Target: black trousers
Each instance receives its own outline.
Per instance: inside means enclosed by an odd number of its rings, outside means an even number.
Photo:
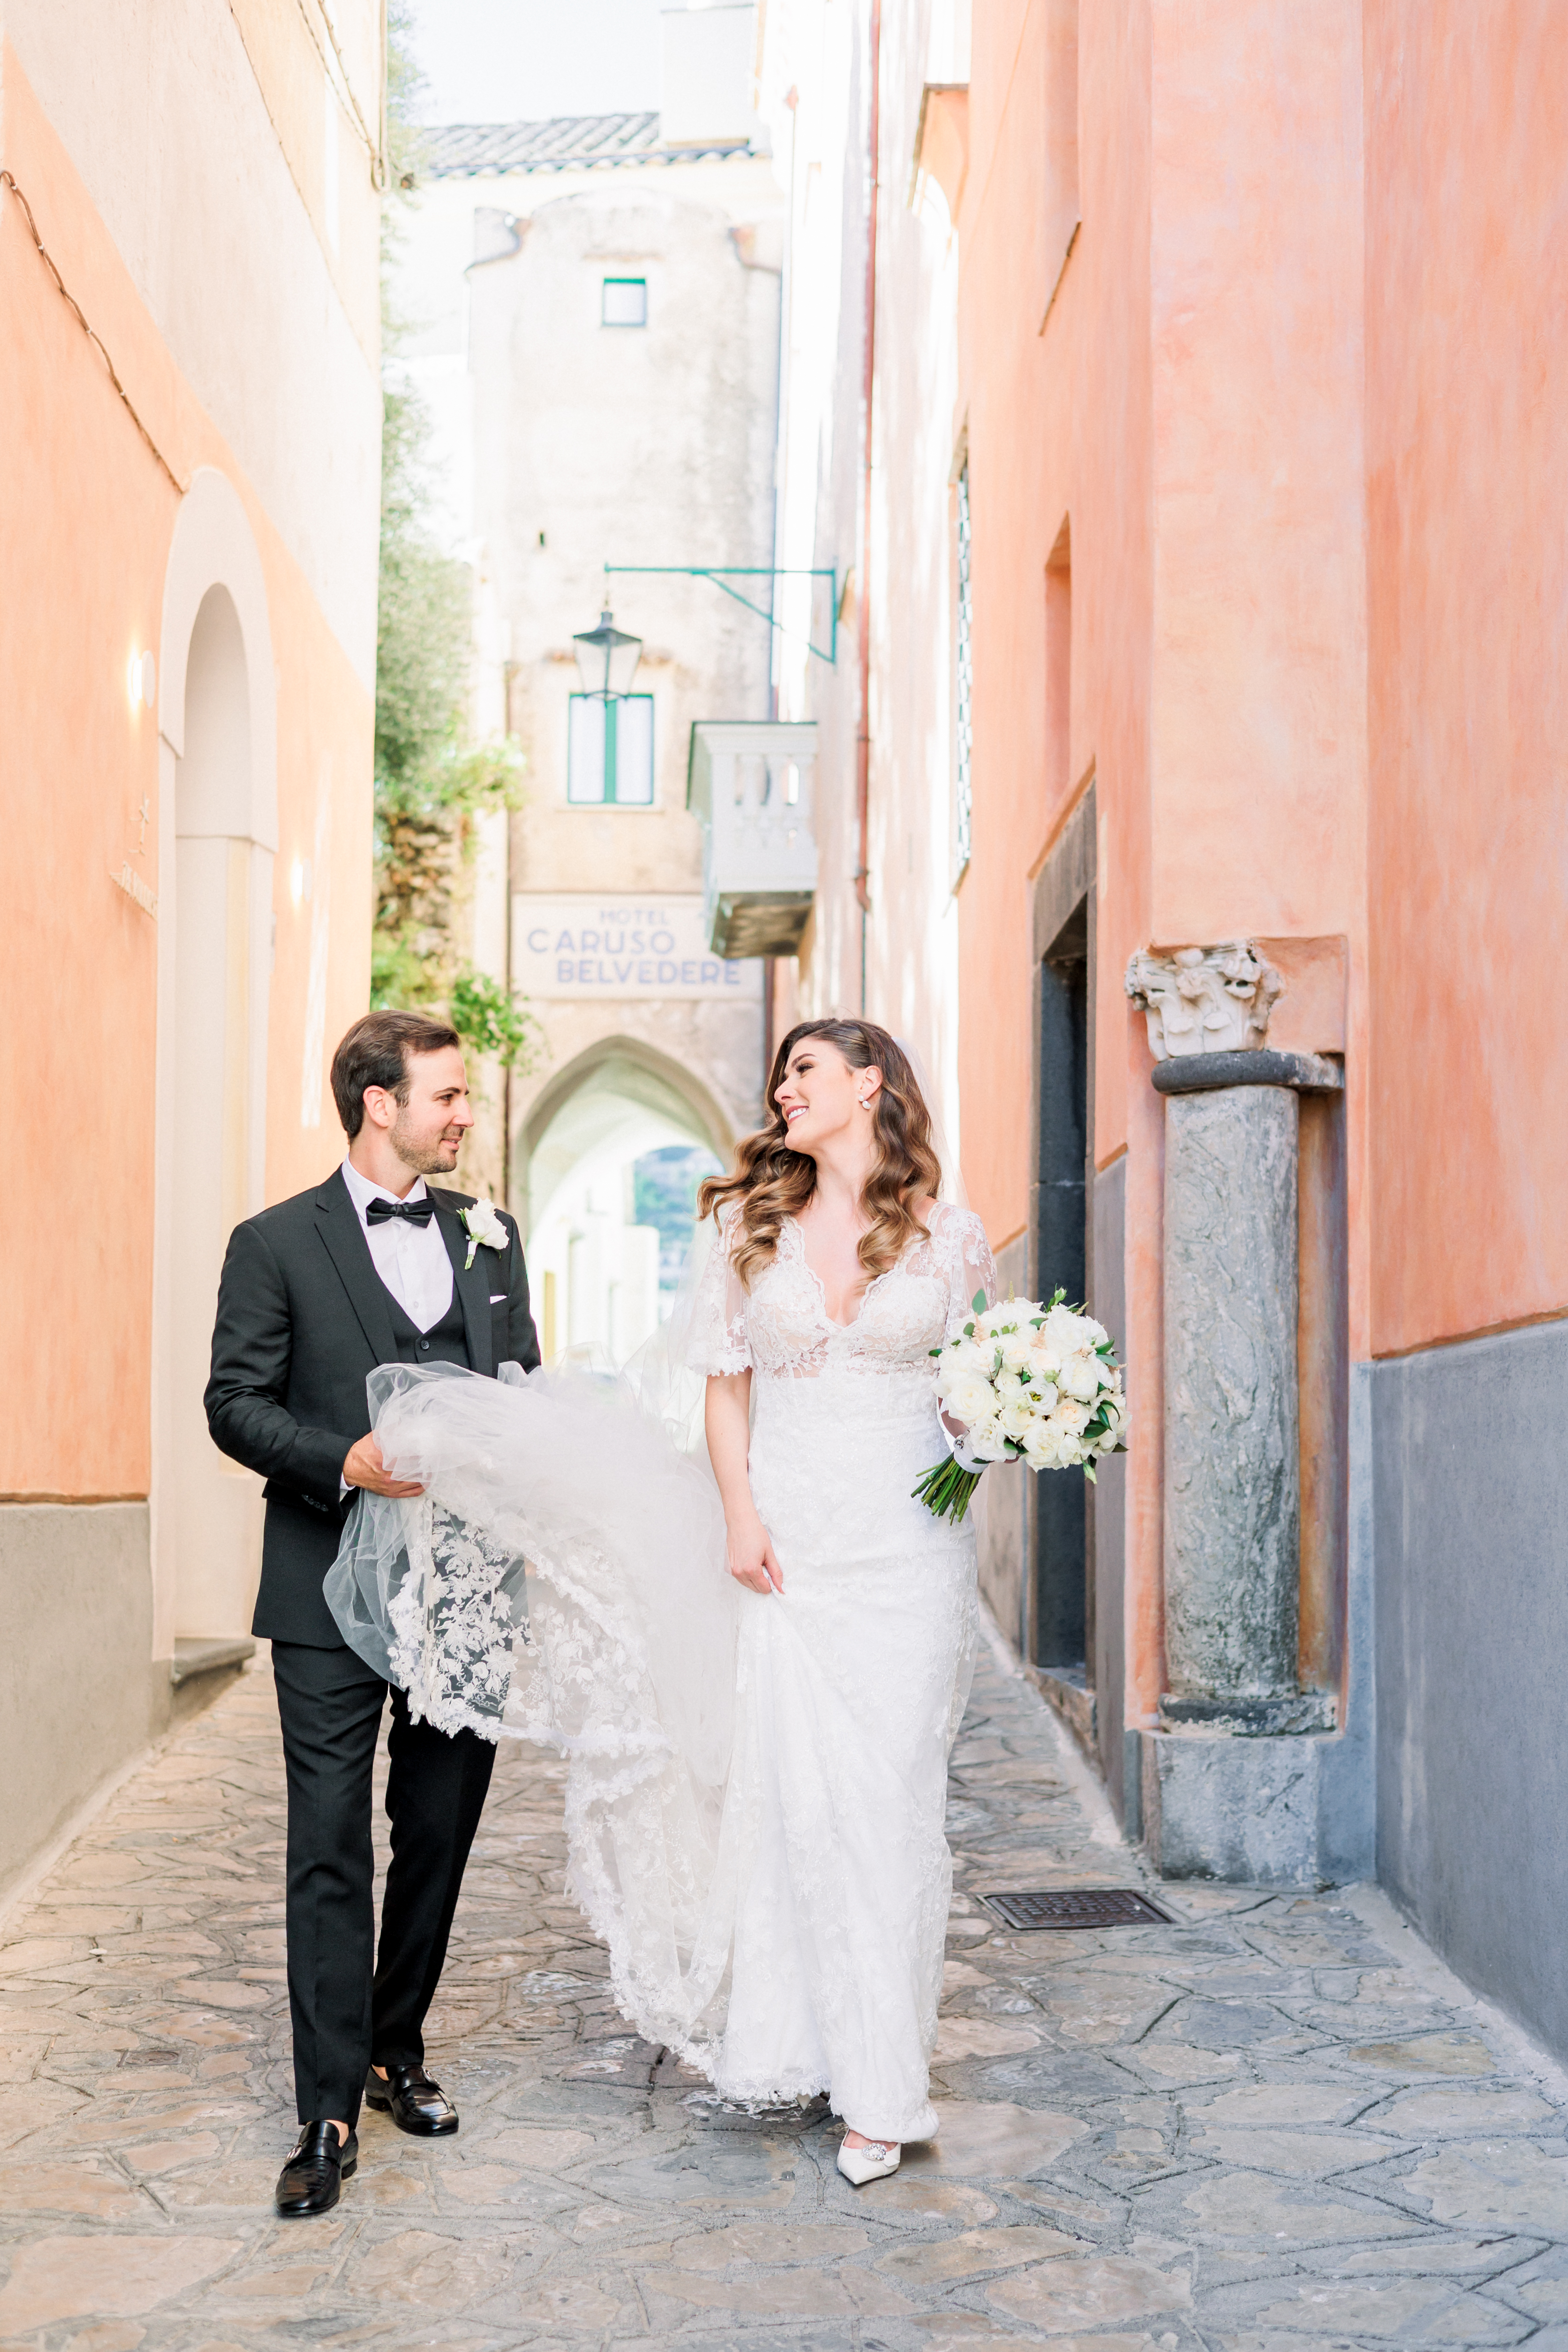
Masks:
[[[452,1737],[409,1718],[406,1698],[347,1648],[319,1648],[274,1641],[272,1653],[288,1782],[287,1951],[299,2120],[357,2119],[367,2067],[424,2061],[423,2024],[440,1977],[464,1871],[493,1769],[495,1746],[465,1730]],[[391,1690],[387,1804],[392,1853],[384,1895],[379,1948],[374,1948],[372,1774],[384,1703]]]

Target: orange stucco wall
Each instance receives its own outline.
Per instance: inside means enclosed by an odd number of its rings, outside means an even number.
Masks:
[[[1564,1311],[1568,1299],[1567,1139],[1552,977],[1561,955],[1568,873],[1568,439],[1562,422],[1568,359],[1567,12],[1554,0],[1521,0],[1484,11],[1430,9],[1417,0],[1366,0],[1367,290],[1371,810],[1366,848],[1371,906],[1372,1346],[1380,1355]]]
[[[1128,1704],[1152,1706],[1159,1689],[1162,1105],[1121,977],[1132,948],[1254,935],[1288,977],[1273,1041],[1346,1055],[1350,1352],[1362,1360],[1565,1310],[1568,1235],[1557,1215],[1568,1122],[1550,1087],[1552,1004],[1539,976],[1563,923],[1568,551],[1552,518],[1568,507],[1568,450],[1558,422],[1568,335],[1562,98],[1568,86],[1568,16],[1544,0],[1485,11],[1433,11],[1415,0],[1256,0],[1076,12],[1079,232],[1052,298],[1061,241],[1062,5],[1012,0],[974,13],[968,167],[960,205],[960,425],[966,428],[973,514],[974,855],[960,892],[963,1116],[969,1186],[999,1244],[1026,1219],[1032,879],[1091,780],[1098,818],[1095,1162],[1127,1155],[1127,1347],[1138,1436],[1127,1470]],[[1070,556],[1070,719],[1063,730],[1045,585],[1052,557]]]
[[[0,1496],[134,1496],[149,1491],[157,924],[110,879],[125,861],[156,892],[159,770],[156,714],[131,707],[124,673],[132,651],[158,646],[164,573],[178,501],[30,243],[18,205],[7,198],[0,212],[0,445],[6,452],[0,529],[6,613],[0,641],[0,740],[12,895],[5,1012],[16,1105],[27,1104],[11,1168],[5,1304],[13,1347],[0,1426]],[[231,453],[182,377],[10,48],[4,54],[5,162],[30,200],[41,236],[180,480],[200,465],[221,468],[243,499],[264,564],[278,681],[279,844],[276,875],[277,950],[270,1007],[267,1192],[277,1199],[318,1176],[337,1156],[336,1125],[300,1127],[299,1075],[310,936],[287,889],[290,858],[311,856],[320,761],[330,758],[336,780],[327,1046],[363,1003],[368,968],[371,702]],[[243,300],[238,284],[204,299]]]
[[[1105,844],[1114,882],[1100,893],[1102,975],[1123,962],[1149,890],[1148,792],[1152,574],[1148,520],[1152,487],[1149,271],[1148,32],[1137,16],[1096,19],[1079,54],[1080,110],[1100,131],[1079,152],[1085,223],[1065,268],[1045,131],[1051,115],[1049,12],[1021,0],[975,13],[970,104],[971,159],[961,207],[960,409],[967,437],[973,523],[975,851],[961,889],[965,1164],[975,1202],[999,1243],[1024,1227],[1028,1151],[1016,1091],[1030,1051],[1029,885],[1092,775],[1111,828]],[[1071,708],[1065,761],[1048,749],[1061,714],[1047,710],[1046,572],[1065,524],[1071,541]],[[1125,1139],[1126,1086],[1121,1041],[1101,1035],[1097,1083],[1100,1148],[1106,1157]],[[1092,359],[1092,396],[1080,379]]]
[[[1049,11],[1022,1],[974,14],[970,107],[971,160],[961,207],[960,401],[967,438],[973,520],[974,850],[960,895],[963,1113],[966,1177],[990,1234],[1000,1244],[1024,1230],[1029,1180],[1026,1106],[1031,1041],[1031,884],[1089,782],[1096,783],[1100,863],[1095,1157],[1106,1163],[1129,1145],[1129,1355],[1142,1429],[1157,1428],[1151,1383],[1159,1361],[1158,1215],[1162,1127],[1148,1105],[1147,1049],[1120,1001],[1120,975],[1131,947],[1147,935],[1154,845],[1150,818],[1154,601],[1152,536],[1155,450],[1150,273],[1150,27],[1141,12],[1094,12],[1079,28],[1078,111],[1094,135],[1078,141],[1079,228],[1068,258],[1060,187],[1053,184],[1048,124],[1069,110],[1051,77],[1065,70]],[[1142,1446],[1129,1464],[1129,1645],[1146,1682],[1158,1682],[1158,1444]],[[1047,676],[1047,569],[1068,539],[1070,612],[1068,725],[1048,705],[1062,666]]]

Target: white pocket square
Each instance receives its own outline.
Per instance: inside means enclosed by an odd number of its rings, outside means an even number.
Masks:
[[[500,1303],[506,1303],[508,1294],[490,1294],[489,1302],[492,1305]]]

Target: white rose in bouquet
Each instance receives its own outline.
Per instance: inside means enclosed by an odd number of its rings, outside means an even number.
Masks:
[[[1058,1386],[1071,1398],[1088,1402],[1099,1393],[1102,1385],[1100,1362],[1097,1357],[1079,1352],[1068,1359],[1059,1374]]]
[[[1080,1467],[1092,1482],[1096,1459],[1123,1447],[1127,1412],[1112,1342],[1101,1323],[1067,1306],[1059,1288],[1048,1304],[1014,1298],[988,1307],[981,1293],[973,1300],[973,1318],[945,1347],[932,1349],[937,1396],[949,1428],[961,1427],[966,1457],[975,1463],[1021,1459],[1032,1470]],[[950,1457],[924,1474],[913,1492],[934,1512],[959,1523],[964,1516],[980,1475]]]
[[[997,1423],[984,1423],[970,1432],[966,1448],[975,1459],[986,1462],[1000,1462],[1012,1458],[1013,1447],[1006,1433]],[[951,1462],[940,1466],[945,1469],[955,1467]]]
[[[1062,1358],[1073,1354],[1085,1344],[1086,1336],[1080,1328],[1080,1318],[1072,1310],[1060,1304],[1053,1304],[1044,1316],[1040,1328],[1041,1342]]]
[[[994,1396],[987,1382],[979,1375],[967,1375],[953,1381],[944,1400],[946,1410],[953,1420],[972,1429],[988,1418],[994,1405]]]
[[[1030,1469],[1037,1471],[1062,1466],[1062,1451],[1063,1433],[1050,1421],[1036,1423],[1026,1435],[1024,1459]]]

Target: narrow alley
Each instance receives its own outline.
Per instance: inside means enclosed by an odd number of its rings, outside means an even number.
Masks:
[[[271,2343],[491,2347],[786,2345],[794,2352],[1004,2352],[1037,2343],[1108,2352],[1328,2352],[1336,2346],[1568,2346],[1568,2161],[1562,2086],[1459,1988],[1376,1894],[1305,1895],[1150,1884],[1173,1924],[1074,1933],[1004,1933],[976,1898],[996,1889],[1145,1884],[1060,1727],[997,1644],[984,1651],[954,1764],[948,1820],[958,1871],[934,2089],[942,2131],[893,2179],[856,2193],[833,2169],[837,2128],[821,2107],[755,2116],[719,2109],[696,2078],[625,2031],[606,1998],[604,1961],[563,1893],[558,1769],[535,1752],[504,1752],[459,1910],[454,1951],[430,2022],[431,2064],[463,2112],[456,2141],[420,2144],[367,2115],[359,2171],[328,2220],[282,2223],[271,2212],[273,2179],[293,2129],[282,1938],[283,1772],[269,1680],[254,1669],[132,1775],[7,1924],[0,1967],[5,2096],[0,2163],[0,2346],[12,2352],[222,2352]]]

